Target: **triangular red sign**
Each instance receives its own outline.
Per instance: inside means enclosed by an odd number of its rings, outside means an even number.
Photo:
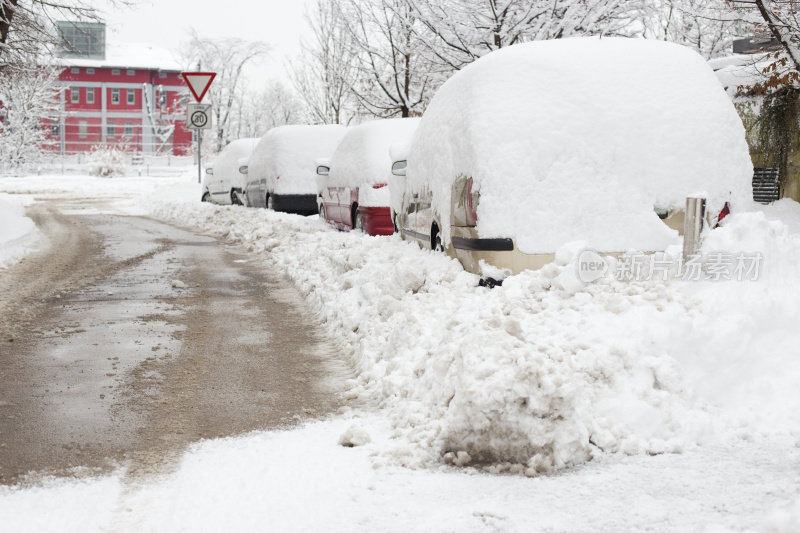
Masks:
[[[216,75],[216,72],[182,72],[181,74],[185,80],[197,102],[200,103],[210,86]]]

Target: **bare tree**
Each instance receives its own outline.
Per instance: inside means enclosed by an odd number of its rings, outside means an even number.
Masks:
[[[731,43],[746,22],[742,20],[738,13],[732,10],[729,2],[725,0],[646,0],[641,2],[640,14],[638,18],[642,25],[642,36],[649,38],[679,43],[692,47],[708,59],[721,56],[730,53]]]
[[[307,116],[302,103],[294,93],[289,90],[279,81],[274,81],[259,92],[243,91],[238,100],[237,107],[236,120],[234,125],[237,138],[244,138],[261,137],[271,128],[284,125],[305,123]]]
[[[289,66],[289,71],[292,82],[306,106],[311,119],[314,123],[331,124],[347,124],[355,113],[355,102],[349,88],[353,85],[356,73],[351,34],[346,25],[338,3],[325,0],[316,0],[311,11],[305,14],[314,35],[311,41],[303,43],[303,51],[300,61]]]
[[[194,29],[190,31],[190,41],[184,51],[184,63],[187,69],[195,68],[217,72],[217,75],[207,94],[208,101],[213,105],[213,127],[216,132],[213,149],[218,153],[231,140],[228,129],[234,113],[236,112],[235,105],[244,67],[253,60],[262,56],[270,50],[266,43],[246,41],[238,38],[216,39],[201,38]]]
[[[442,78],[434,73],[429,57],[417,36],[421,22],[406,0],[338,0],[349,30],[356,59],[357,75],[350,87],[360,106],[368,114],[379,117],[407,117],[421,114]]]
[[[54,47],[60,44],[58,34],[54,30],[56,20],[101,21],[101,14],[96,1],[82,0],[0,0],[0,70],[8,68],[28,68],[30,61],[53,52]],[[117,8],[132,5],[131,0],[105,0],[106,4]]]
[[[537,40],[554,39],[576,35],[627,35],[632,33],[631,22],[639,12],[640,2],[626,0],[406,0],[412,11],[421,23],[425,31],[417,31],[416,36],[446,69],[454,70],[459,69],[490,51],[522,42]]]

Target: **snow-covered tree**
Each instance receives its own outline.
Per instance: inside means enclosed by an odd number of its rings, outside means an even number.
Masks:
[[[48,141],[47,130],[51,120],[58,121],[60,108],[59,89],[57,83],[58,71],[54,69],[40,68],[25,70],[18,68],[10,68],[0,72],[0,118],[0,167],[6,170],[18,168],[35,161],[40,157]]]
[[[633,0],[405,0],[425,30],[416,32],[417,37],[446,69],[458,69],[491,51],[518,43],[536,40],[555,39],[577,35],[628,35],[633,31],[631,23],[640,12],[640,2]]]
[[[187,69],[197,68],[218,73],[203,101],[213,105],[213,127],[215,134],[213,142],[213,151],[220,152],[231,139],[230,124],[236,112],[236,103],[244,67],[250,62],[266,54],[269,49],[267,43],[247,41],[239,38],[215,39],[201,38],[194,29],[190,31],[190,41],[183,54],[185,64]]]
[[[0,0],[0,71],[9,68],[25,68],[29,66],[26,61],[60,44],[57,32],[54,31],[53,20],[101,21],[100,3],[108,7],[119,8],[131,5],[132,0]]]
[[[730,53],[731,43],[746,23],[727,0],[642,0],[640,12],[638,19],[642,26],[642,37],[674,42],[692,47],[708,59]]]
[[[290,65],[289,70],[293,84],[307,108],[312,122],[324,124],[347,124],[354,114],[356,105],[350,89],[354,82],[356,72],[351,33],[347,28],[338,3],[327,0],[316,0],[306,17],[311,28],[312,39],[303,43],[303,51],[299,61]]]
[[[262,92],[244,91],[238,100],[234,129],[236,138],[246,138],[261,137],[270,129],[277,126],[306,123],[307,119],[306,112],[302,103],[295,94],[278,81],[273,81]]]
[[[364,114],[380,117],[407,117],[421,114],[442,79],[434,73],[429,56],[417,36],[422,28],[422,23],[407,0],[337,0],[349,31],[355,58],[356,74],[350,88]]]

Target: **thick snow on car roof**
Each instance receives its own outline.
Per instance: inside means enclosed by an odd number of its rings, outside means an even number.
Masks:
[[[239,172],[240,165],[240,160],[249,157],[257,143],[258,138],[245,138],[231,141],[220,153],[212,165],[215,177],[227,177],[230,181],[232,187],[244,187],[244,178]]]
[[[480,237],[513,237],[523,253],[553,252],[567,242],[582,240],[589,246],[606,251],[662,249],[677,241],[677,234],[664,226],[654,214],[653,207],[683,208],[687,194],[707,193],[709,210],[719,210],[727,199],[748,201],[752,171],[744,129],[734,107],[705,61],[690,49],[660,41],[614,38],[578,38],[518,44],[486,55],[450,78],[434,96],[412,141],[408,159],[407,182],[412,189],[432,188],[434,206],[447,221],[451,205],[444,200],[454,177],[472,176],[481,192],[478,214]]]
[[[259,141],[249,161],[248,181],[267,179],[267,189],[276,194],[316,194],[316,159],[330,157],[347,130],[343,125],[288,125],[270,129]]]
[[[350,128],[331,158],[328,185],[356,187],[366,183],[372,184],[388,180],[391,173],[390,147],[395,144],[408,142],[420,122],[419,118],[404,118],[400,119],[385,119],[367,122]]]

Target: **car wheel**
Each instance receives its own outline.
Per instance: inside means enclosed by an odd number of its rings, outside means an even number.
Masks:
[[[363,233],[365,232],[363,222],[363,218],[361,214],[357,209],[355,214],[354,221],[354,230]]]
[[[240,200],[238,196],[235,191],[231,190],[230,192],[231,204],[234,205],[242,205]]]
[[[326,212],[324,204],[321,204],[319,207],[319,215],[322,220],[327,222],[326,213]]]
[[[437,227],[434,227],[432,236],[431,240],[432,246],[432,250],[443,253],[445,252],[440,233]]]
[[[211,196],[209,192],[206,192],[202,195],[201,202],[210,202],[211,200]]]
[[[267,209],[274,210],[274,203],[273,198],[272,196],[268,194],[266,200],[266,205]]]

